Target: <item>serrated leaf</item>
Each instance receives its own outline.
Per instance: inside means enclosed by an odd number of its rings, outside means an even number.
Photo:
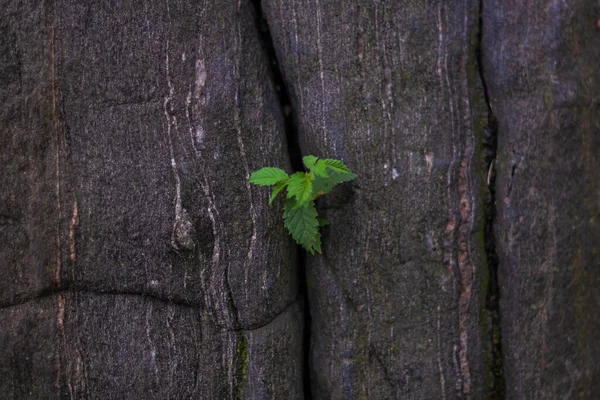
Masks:
[[[318,252],[320,254],[322,254],[321,245],[321,237],[319,232],[318,231],[316,237],[315,235],[314,241],[310,244],[312,244],[312,248]],[[311,254],[314,255],[314,252],[311,251]]]
[[[332,190],[335,185],[355,179],[358,175],[351,173],[345,173],[343,174],[332,171],[328,178],[317,177],[313,183],[313,189],[311,195],[312,201],[321,195],[328,193]]]
[[[284,224],[296,242],[301,245],[313,255],[315,251],[321,254],[321,236],[318,228],[330,224],[327,220],[317,218],[314,200],[321,195],[330,192],[337,184],[353,180],[357,177],[342,161],[333,159],[321,159],[311,155],[303,157],[304,166],[311,172],[297,172],[289,177],[282,169],[271,167],[266,167],[252,173],[249,178],[249,182],[255,184],[263,186],[274,186],[269,202],[272,203],[278,194],[287,187],[287,200],[284,206]]]
[[[291,177],[288,183],[287,197],[289,198],[296,197],[295,208],[304,206],[310,199],[312,191],[313,183],[310,175],[303,172],[295,172]]]
[[[257,185],[264,186],[269,186],[274,185],[284,180],[289,178],[287,173],[281,169],[272,167],[266,167],[252,173],[249,178],[249,182]]]
[[[318,161],[320,162],[319,163],[325,164],[326,167],[338,173],[343,174],[349,174],[353,173],[351,171],[342,161],[334,159],[322,159]]]
[[[285,180],[278,183],[274,186],[272,194],[269,201],[269,204],[271,204],[279,193],[287,186],[289,179],[285,179]]]
[[[307,169],[308,169],[316,176],[328,177],[326,169],[326,164],[322,162],[315,156],[310,155],[303,157],[303,162]]]
[[[321,240],[318,228],[317,212],[315,208],[314,202],[310,201],[305,207],[296,208],[293,199],[289,199],[285,204],[284,209],[284,224],[296,242],[304,247],[308,251],[313,255],[315,250],[320,253],[321,251]]]
[[[318,159],[317,157],[310,155],[308,155],[303,157],[303,162],[305,166],[307,169],[311,169],[316,163]]]

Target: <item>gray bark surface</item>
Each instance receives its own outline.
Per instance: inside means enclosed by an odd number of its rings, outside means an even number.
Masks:
[[[312,391],[315,398],[395,398],[428,399],[481,398],[491,389],[485,383],[490,379],[489,352],[482,344],[487,322],[482,318],[487,275],[483,235],[483,196],[487,191],[484,181],[488,169],[481,163],[487,118],[483,87],[479,80],[476,55],[479,10],[477,1],[420,3],[348,1],[284,2],[266,1],[265,10],[296,114],[302,153],[342,159],[359,177],[354,185],[337,189],[337,194],[318,203],[323,216],[332,222],[324,231],[323,256],[307,258],[306,272],[312,327],[310,357]]]
[[[183,399],[595,399],[600,397],[600,252],[600,108],[597,94],[600,87],[600,6],[592,0],[533,2],[478,0],[420,2],[348,0],[280,1],[29,1],[6,0],[0,4],[0,315],[0,393],[2,398]],[[301,257],[282,223],[281,198],[270,208],[267,189],[248,184],[249,173],[267,165],[286,168],[305,154],[342,159],[359,177],[318,200],[319,215],[332,223],[323,229],[323,255]]]
[[[600,397],[600,293],[600,176],[600,108],[598,98],[600,75],[599,5],[596,1],[549,2],[485,1],[483,22],[484,68],[490,94],[490,102],[499,124],[497,170],[497,220],[495,227],[499,257],[500,299],[507,398],[522,399],[592,399]]]
[[[265,204],[266,190],[249,187],[248,173],[265,165],[289,166],[281,113],[250,9],[246,3],[177,1],[163,2],[8,2],[2,4],[0,28],[3,37],[0,64],[1,187],[0,200],[0,313],[5,325],[0,331],[0,389],[3,398],[75,397],[80,398],[302,398],[301,355],[302,330],[301,305],[297,302],[296,248],[282,227],[281,217]]]

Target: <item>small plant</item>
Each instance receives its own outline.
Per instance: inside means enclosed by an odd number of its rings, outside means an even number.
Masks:
[[[341,161],[333,159],[320,159],[310,155],[303,157],[303,163],[310,172],[296,172],[290,176],[282,169],[271,167],[266,167],[252,173],[249,178],[250,183],[262,186],[274,186],[269,202],[271,204],[278,194],[287,186],[287,197],[284,207],[284,225],[298,244],[302,245],[309,252],[314,255],[314,250],[321,254],[321,237],[318,228],[329,224],[327,220],[317,218],[317,213],[314,202],[318,197],[331,191],[335,185],[355,179],[357,175],[351,172],[349,168]]]

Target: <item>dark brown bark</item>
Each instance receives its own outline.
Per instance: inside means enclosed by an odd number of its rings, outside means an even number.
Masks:
[[[264,203],[265,190],[249,187],[247,173],[264,165],[289,166],[280,110],[248,3],[175,1],[169,2],[12,2],[3,2],[1,24],[3,34],[1,104],[2,214],[0,257],[0,315],[6,326],[0,331],[0,390],[5,398],[71,397],[112,398],[301,398],[302,307],[297,303],[296,248],[286,235],[279,216]]]
[[[483,21],[485,74],[490,92],[490,102],[499,124],[497,171],[498,181],[496,237],[500,258],[499,268],[507,398],[524,399],[592,399],[600,396],[600,316],[600,296],[597,289],[600,285],[600,164],[600,109],[598,100],[600,47],[598,18],[600,10],[597,2],[583,0],[571,2],[546,2],[486,1]]]
[[[0,274],[0,390],[4,398],[62,398],[351,399],[594,399],[600,397],[599,283],[600,203],[599,6],[590,0],[539,2],[480,0],[414,2],[396,1],[261,1],[39,2],[10,0],[0,7]],[[332,224],[323,229],[323,255],[302,257],[282,226],[280,205],[267,206],[268,190],[248,185],[248,173],[261,167],[297,165],[302,153],[342,159],[360,178],[319,199],[318,209]]]
[[[338,190],[336,198],[323,200],[319,206],[332,225],[324,230],[324,257],[309,257],[306,269],[312,326],[311,375],[315,398],[481,398],[488,390],[485,385],[487,352],[482,345],[482,313],[485,291],[481,289],[486,276],[482,195],[487,191],[485,183],[486,167],[480,162],[487,119],[483,88],[478,75],[476,53],[478,42],[478,2],[436,2],[424,5],[395,2],[267,2],[265,7],[286,81],[291,89],[302,151],[306,154],[343,159],[359,176],[355,185]]]

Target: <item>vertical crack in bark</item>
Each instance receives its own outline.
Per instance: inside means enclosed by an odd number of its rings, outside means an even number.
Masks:
[[[475,49],[479,78],[482,84],[487,114],[487,123],[483,138],[483,158],[484,164],[487,168],[487,196],[484,196],[484,245],[488,269],[488,282],[484,308],[489,320],[489,330],[486,338],[489,342],[491,357],[488,373],[493,375],[488,389],[487,398],[496,400],[505,399],[505,384],[503,374],[503,361],[500,313],[498,274],[498,257],[495,247],[494,227],[496,198],[495,181],[495,169],[497,149],[498,133],[497,121],[493,113],[483,67],[482,53],[483,49],[483,26],[484,0],[479,0],[479,18],[477,44]]]
[[[263,12],[261,0],[252,0],[251,4],[253,9],[256,27],[263,50],[268,58],[272,82],[279,102],[283,118],[289,158],[294,171],[303,171],[302,157],[298,137],[296,118],[282,71],[280,70],[275,48],[268,24]],[[297,261],[299,280],[299,296],[304,298],[303,361],[303,383],[304,399],[312,399],[309,362],[311,321],[307,292],[307,288],[305,276],[305,252],[297,245]]]
[[[271,77],[284,119],[284,126],[288,150],[291,163],[294,170],[303,170],[302,156],[298,139],[296,119],[293,111],[288,89],[281,70],[280,69],[273,41],[267,21],[263,13],[260,0],[252,0],[255,15],[255,20],[261,44],[269,62]]]

